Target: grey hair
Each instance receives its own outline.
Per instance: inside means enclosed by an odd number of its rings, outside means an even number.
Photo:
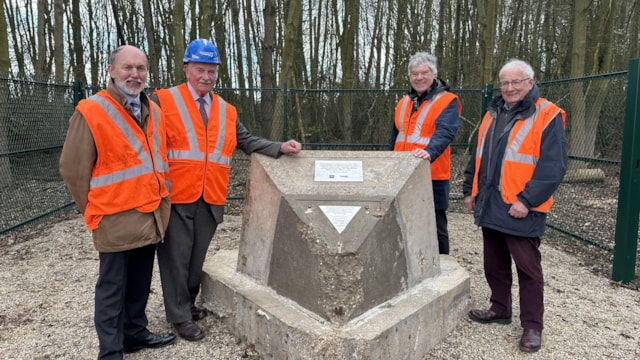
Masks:
[[[412,68],[422,65],[427,65],[435,76],[437,76],[437,59],[435,56],[425,52],[417,52],[410,58],[408,66],[408,74],[410,77]]]
[[[514,68],[519,70],[527,77],[533,79],[534,77],[534,71],[530,64],[525,61],[518,59],[513,58],[507,61],[499,71],[499,77],[501,77],[504,71],[508,69],[512,69]]]
[[[109,56],[108,63],[108,64],[113,66],[115,63],[116,57],[118,52],[119,52],[126,47],[131,45],[121,45],[112,51]],[[145,57],[147,60],[147,67],[149,67],[148,57],[147,56],[145,52],[140,49],[136,47],[138,50],[142,51],[145,56]]]

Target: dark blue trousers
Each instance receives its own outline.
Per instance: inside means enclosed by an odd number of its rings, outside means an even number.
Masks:
[[[438,242],[439,248],[439,254],[449,254],[450,249],[449,248],[448,220],[447,217],[446,210],[435,210],[436,219],[437,235]]]
[[[145,312],[151,284],[156,245],[150,245],[142,248],[119,252],[109,253],[99,253],[99,276],[95,290],[95,315],[94,320],[99,342],[99,354],[98,359],[123,359],[123,345],[134,342],[137,338],[143,338],[149,334],[147,328],[148,322]]]
[[[541,255],[539,250],[540,242],[540,237],[523,237],[510,235],[502,232],[482,227],[484,247],[484,266],[485,276],[491,291],[491,310],[500,316],[507,317],[512,316],[512,266],[511,259],[515,263],[518,277],[519,289],[521,326],[525,329],[533,329],[541,331],[543,327],[544,304],[543,299],[543,273],[541,263]]]

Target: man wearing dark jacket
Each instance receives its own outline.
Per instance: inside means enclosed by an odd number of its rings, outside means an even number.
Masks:
[[[187,82],[168,89],[160,89],[155,93],[166,116],[167,124],[167,153],[171,186],[171,214],[164,242],[158,245],[157,253],[167,321],[172,324],[181,338],[191,341],[198,341],[206,335],[196,322],[206,316],[205,310],[195,305],[196,298],[199,293],[203,266],[210,243],[218,225],[222,224],[233,151],[237,148],[248,154],[255,152],[276,158],[284,154],[298,154],[301,150],[301,144],[292,139],[285,142],[276,142],[251,135],[237,117],[236,108],[212,92],[221,62],[217,48],[210,40],[196,39],[187,46],[183,60]]]
[[[446,212],[449,206],[450,178],[450,149],[449,145],[455,137],[459,126],[459,115],[462,108],[457,97],[449,91],[449,85],[443,80],[437,77],[437,59],[432,55],[422,52],[418,52],[411,57],[408,67],[411,87],[409,93],[402,98],[396,106],[395,119],[389,142],[389,149],[396,151],[412,151],[415,156],[431,161],[431,173],[438,242],[440,254],[449,254],[449,242]]]
[[[544,308],[543,299],[543,276],[539,246],[545,227],[546,216],[552,204],[552,195],[561,182],[567,168],[567,155],[564,122],[566,113],[554,104],[539,96],[539,91],[534,81],[534,72],[530,65],[520,60],[512,59],[503,66],[499,73],[501,95],[492,100],[478,130],[478,141],[473,150],[465,172],[465,180],[463,186],[464,201],[467,208],[474,212],[475,224],[482,227],[483,236],[485,277],[491,290],[490,308],[485,310],[474,309],[469,312],[469,317],[476,322],[510,324],[512,315],[511,291],[512,283],[511,259],[515,263],[518,275],[520,304],[520,321],[524,330],[519,345],[521,351],[534,352],[540,350]]]

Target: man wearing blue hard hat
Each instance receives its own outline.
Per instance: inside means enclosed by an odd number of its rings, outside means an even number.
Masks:
[[[201,274],[207,250],[218,225],[222,223],[233,150],[239,148],[247,154],[255,152],[274,157],[284,154],[299,154],[302,145],[294,140],[276,142],[251,135],[237,117],[236,108],[212,92],[221,62],[217,48],[210,40],[197,39],[188,44],[183,59],[187,82],[167,89],[158,90],[155,94],[166,118],[167,136],[167,153],[171,186],[171,214],[164,241],[159,244],[157,251],[167,321],[173,325],[181,338],[196,342],[204,337],[204,333],[196,322],[206,316],[205,310],[196,306],[196,298],[200,290]]]

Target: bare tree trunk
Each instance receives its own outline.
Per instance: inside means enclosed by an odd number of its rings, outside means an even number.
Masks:
[[[45,19],[45,14],[49,14],[47,7],[47,0],[38,0],[37,5],[37,38],[32,38],[31,40],[33,44],[37,44],[37,52],[32,55],[35,60],[34,69],[36,77],[43,78],[46,76],[46,64],[47,60],[46,47],[46,27],[47,23]]]
[[[192,24],[190,28],[189,35],[186,41],[190,41],[197,38],[200,38],[197,24],[201,21],[198,12],[196,11],[197,7],[197,3],[201,1],[189,0],[190,18],[190,23]]]
[[[152,14],[150,0],[142,0],[143,18],[144,23],[147,34],[148,58],[150,71],[149,72],[151,76],[149,84],[150,86],[155,87],[160,86],[159,64],[161,53],[161,46],[153,21],[154,17]]]
[[[588,132],[586,121],[585,96],[582,82],[574,82],[569,85],[570,89],[571,106],[570,113],[570,129],[568,143],[568,151],[570,155],[579,156],[591,156],[592,154],[587,153],[588,149],[585,146],[585,142]],[[573,35],[571,55],[571,74],[577,76],[584,74],[585,63],[586,59],[586,36],[589,0],[575,0],[573,16]],[[582,162],[574,161],[570,161],[569,166],[571,168],[582,166]]]
[[[213,1],[199,1],[200,9],[199,35],[201,38],[210,39],[211,35],[213,11],[213,6],[212,8]]]
[[[100,57],[97,52],[98,50],[96,45],[93,41],[89,41],[89,52],[91,71],[91,85],[98,85],[100,77],[99,70],[100,69],[99,64]],[[93,19],[95,15],[93,4],[92,0],[87,0],[87,16],[89,19]],[[89,32],[88,32],[90,40],[94,38],[96,30],[93,21],[89,21],[88,24]],[[100,51],[104,51],[101,48]]]
[[[231,84],[229,70],[227,64],[229,60],[227,55],[226,44],[225,12],[227,10],[222,1],[216,0],[214,3],[213,14],[214,14],[213,23],[215,40],[214,42],[218,49],[222,65],[219,69],[217,85],[219,87],[231,87]]]
[[[6,19],[4,15],[5,13],[5,3],[3,0],[0,4],[0,14],[4,14],[0,18],[0,73],[8,74],[10,67],[9,52],[9,48],[8,29]],[[5,117],[0,117],[1,118]]]
[[[265,0],[265,6],[263,10],[264,26],[264,38],[262,42],[260,69],[261,87],[265,89],[275,88],[273,81],[274,76],[273,71],[273,57],[276,29],[276,15],[275,0]],[[267,138],[271,132],[271,127],[273,120],[273,102],[274,94],[270,91],[262,91],[261,96],[260,113],[262,136]]]
[[[339,40],[338,44],[341,57],[342,77],[342,85],[344,89],[353,89],[355,84],[356,59],[354,51],[356,48],[356,37],[358,33],[359,23],[359,12],[360,0],[347,1],[342,21],[343,28],[342,33],[339,33]],[[346,92],[340,95],[340,101],[342,109],[341,113],[342,119],[341,123],[343,132],[343,142],[348,144],[352,142],[352,115],[353,109],[352,96],[350,92]],[[339,10],[333,9],[337,12]]]
[[[71,5],[71,25],[73,36],[73,40],[72,49],[68,49],[74,53],[75,60],[73,65],[73,78],[77,81],[79,81],[86,85],[87,82],[85,70],[84,53],[84,48],[82,38],[82,19],[80,15],[80,7],[79,0],[72,0]]]
[[[295,87],[297,83],[296,60],[296,46],[300,30],[301,32],[302,5],[299,0],[287,0],[288,13],[285,28],[285,39],[282,60],[282,70],[280,74],[280,86]],[[273,116],[274,122],[272,126],[270,139],[275,140],[283,140],[284,128],[284,122],[279,120],[284,118],[284,113],[289,109],[283,109],[284,100],[282,94],[278,94],[277,97]]]
[[[24,51],[28,52],[30,50],[27,48],[23,48],[18,38],[18,34],[23,33],[18,30],[19,14],[18,9],[9,5],[6,9],[8,25],[9,27],[9,34],[11,34],[11,41],[15,56],[15,60],[17,65],[17,69],[18,73],[25,74],[25,62]],[[2,5],[7,6],[5,0]]]
[[[391,46],[395,55],[395,59],[389,59],[390,63],[384,67],[390,67],[392,72],[391,87],[396,88],[400,87],[407,88],[407,79],[408,77],[407,68],[409,56],[406,51],[403,45],[405,41],[405,31],[393,31],[393,38]],[[403,30],[408,22],[406,12],[399,10],[401,9],[405,9],[408,2],[408,0],[399,0],[397,4],[398,10],[395,10],[397,18],[396,22],[394,25],[391,16],[388,17],[389,20],[387,28],[389,29],[393,27]],[[388,2],[390,10],[393,10],[393,2]]]
[[[185,76],[183,66],[182,67],[185,49],[184,32],[183,30],[184,26],[184,0],[176,0],[176,2],[173,11],[173,17],[171,27],[173,34],[174,45],[173,50],[175,68],[174,77],[176,83],[181,83],[185,81]]]
[[[480,47],[480,59],[482,63],[482,78],[481,76],[482,85],[491,83],[494,81],[493,76],[493,52],[496,27],[496,0],[478,0],[478,21],[480,24]]]
[[[370,47],[370,53],[368,57],[364,78],[364,82],[374,87],[380,86],[380,64],[381,60],[379,54],[382,42],[382,27],[380,27],[383,7],[381,3],[382,0],[375,0],[376,2],[373,25],[372,23],[373,30]],[[372,73],[375,68],[375,79],[371,79]]]
[[[62,83],[64,80],[64,74],[65,70],[64,65],[65,45],[63,33],[64,29],[63,19],[64,11],[64,4],[63,0],[54,0],[54,24],[53,28],[54,36],[54,42],[53,51],[55,74],[54,78],[57,83]]]
[[[8,82],[4,80],[0,80],[0,186],[4,188],[13,184],[13,174],[8,156],[3,155],[8,153],[9,149],[7,128],[8,110],[8,104],[7,100],[9,96],[8,91],[9,87]],[[3,0],[0,4],[0,30],[0,74],[7,75],[10,67],[9,58],[9,48],[7,28],[4,7],[5,2]]]
[[[116,2],[116,0],[111,0],[111,4],[113,15],[113,19],[116,27],[116,31],[118,42],[117,46],[123,45],[126,44],[126,41],[122,24],[119,16],[120,12],[120,10]]]
[[[590,42],[590,48],[596,48],[591,59],[591,74],[608,72],[611,70],[613,37],[614,31],[614,2],[611,0],[604,0],[599,3],[596,13],[596,19],[593,23],[593,31],[590,33],[598,35]],[[582,142],[582,151],[590,157],[595,155],[595,147],[597,135],[597,131],[601,116],[601,112],[610,81],[607,79],[591,80],[585,92],[586,106],[586,123],[587,133]]]

